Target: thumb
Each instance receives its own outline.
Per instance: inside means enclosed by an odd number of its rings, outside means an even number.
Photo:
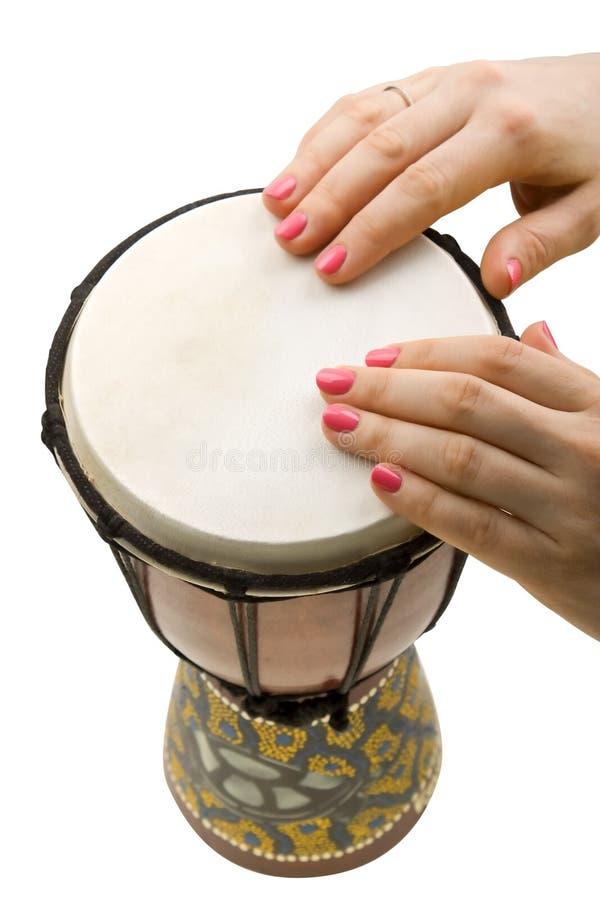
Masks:
[[[527,345],[545,352],[549,355],[561,358],[563,356],[558,349],[556,342],[546,322],[540,321],[531,324],[524,330],[520,338],[521,343],[527,344]]]
[[[496,298],[504,298],[522,284],[559,259],[583,249],[591,244],[598,236],[594,212],[595,206],[588,185],[581,185],[559,199],[523,216],[502,229],[494,235],[486,247],[481,264],[481,274],[485,286]]]
[[[591,390],[591,396],[597,398],[598,385],[598,377],[595,372],[577,363],[569,357],[560,352],[556,346],[556,342],[546,322],[540,321],[531,324],[524,330],[520,338],[520,342],[561,360],[575,370],[589,379]]]

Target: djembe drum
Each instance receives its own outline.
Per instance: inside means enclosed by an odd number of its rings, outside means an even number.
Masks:
[[[341,363],[362,364],[366,350],[392,341],[462,334],[514,334],[503,305],[484,291],[477,268],[450,238],[429,230],[354,282],[340,287],[322,283],[309,260],[282,252],[271,235],[273,218],[264,208],[257,189],[213,197],[180,208],[135,233],[104,257],[74,292],[49,354],[43,437],[92,522],[113,553],[149,626],[180,658],[168,716],[164,752],[167,782],[184,815],[205,841],[231,860],[264,873],[295,876],[328,874],[352,868],[380,855],[403,837],[424,810],[439,775],[441,744],[436,711],[413,642],[435,623],[451,598],[467,555],[389,512],[370,489],[370,462],[327,444],[319,427],[323,402],[313,382],[320,367]]]

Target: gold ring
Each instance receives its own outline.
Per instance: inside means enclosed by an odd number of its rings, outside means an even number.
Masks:
[[[412,98],[408,92],[404,89],[400,87],[393,85],[389,85],[382,90],[387,91],[392,90],[398,92],[402,97],[405,101],[408,107],[413,106],[414,102]]]

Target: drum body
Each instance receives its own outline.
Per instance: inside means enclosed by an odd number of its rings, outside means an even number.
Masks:
[[[263,693],[302,695],[339,689],[350,664],[360,623],[366,613],[370,592],[369,586],[279,599],[268,602],[235,601],[243,632],[248,632],[247,612],[251,608],[256,619],[258,680]],[[139,563],[142,582],[160,633],[190,661],[224,681],[243,686],[244,681],[228,606],[220,597],[144,563]],[[361,674],[365,677],[381,669],[411,645],[433,622],[443,604],[453,573],[462,561],[462,554],[447,544],[440,544],[433,552],[406,573],[385,616],[385,625],[379,632]],[[371,617],[377,619],[393,585],[393,578],[380,582]]]
[[[433,700],[412,643],[438,620],[454,590],[466,555],[384,509],[367,484],[370,462],[324,446],[319,421],[322,402],[314,386],[314,372],[325,364],[360,363],[366,351],[393,340],[466,333],[514,335],[503,306],[484,292],[476,268],[450,239],[428,232],[352,285],[336,288],[320,282],[309,261],[289,257],[272,241],[272,217],[264,210],[258,191],[243,191],[190,204],[137,232],[105,257],[75,291],[50,353],[43,437],[103,540],[107,541],[151,629],[181,657],[169,710],[165,740],[165,772],[174,797],[197,832],[223,855],[247,867],[271,874],[318,875],[349,869],[381,854],[404,836],[424,810],[440,770],[441,742]]]

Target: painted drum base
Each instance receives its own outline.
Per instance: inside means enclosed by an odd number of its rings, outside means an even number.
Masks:
[[[165,774],[174,797],[193,828],[210,846],[235,863],[266,874],[296,877],[331,874],[357,867],[381,855],[401,840],[420,817],[435,787],[441,765],[441,737],[432,695],[415,649],[412,645],[385,669],[356,686],[350,696],[349,726],[343,731],[334,731],[325,717],[304,727],[288,726],[248,716],[218,680],[183,662],[179,663],[168,715],[165,739]]]

